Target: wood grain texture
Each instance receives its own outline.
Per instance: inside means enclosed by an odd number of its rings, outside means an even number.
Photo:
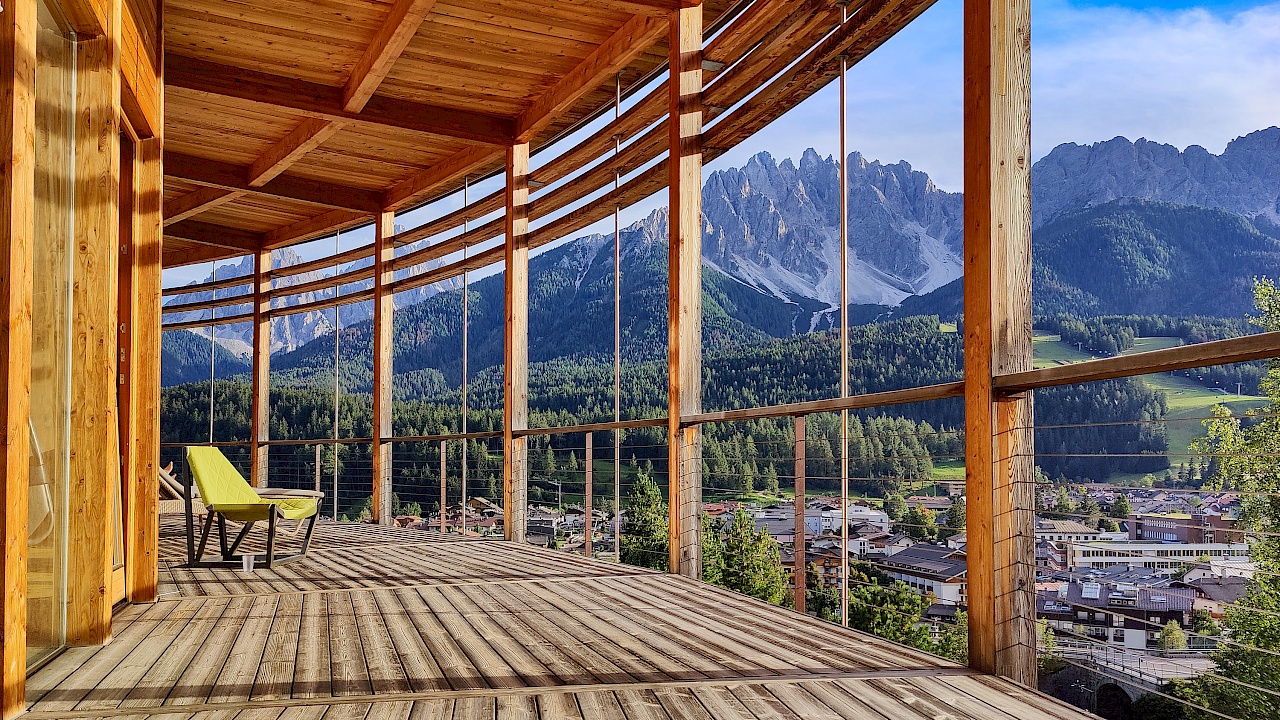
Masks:
[[[158,486],[160,419],[162,240],[161,202],[163,179],[161,137],[137,141],[133,154],[133,217],[125,219],[133,226],[132,249],[124,256],[129,258],[132,281],[128,376],[130,380],[129,433],[126,437],[132,459],[127,488],[126,595],[131,602],[153,602],[158,593]]]
[[[277,143],[270,148],[251,164],[247,173],[247,184],[251,187],[261,187],[285,171],[309,152],[322,144],[343,127],[341,122],[318,118],[308,118]]]
[[[164,205],[164,225],[168,226],[194,216],[219,205],[236,199],[242,195],[240,192],[223,188],[213,187],[204,187],[184,195]]]
[[[167,151],[165,159],[165,170],[168,177],[190,181],[202,185],[264,196],[300,201],[326,207],[375,212],[383,205],[379,193],[333,183],[288,176],[278,178],[259,186],[251,186],[247,179],[251,173],[250,165],[243,165]]]
[[[669,194],[668,405],[669,546],[671,572],[694,578],[701,578],[701,426],[680,427],[679,417],[701,413],[701,289],[702,113],[702,6],[694,6],[673,12],[669,22],[670,76],[667,82],[669,107],[668,140],[670,160],[667,165]]]
[[[388,15],[356,64],[343,89],[343,108],[350,112],[360,112],[399,58],[436,2],[436,0],[395,0]]]
[[[528,427],[528,294],[529,287],[528,200],[529,143],[518,143],[509,147],[507,154],[505,232],[504,255],[505,259],[504,288],[505,305],[504,342],[503,480],[504,484],[504,532],[507,540],[523,543],[527,524],[527,483],[528,477],[527,440],[513,433]]]
[[[278,107],[322,119],[393,128],[496,145],[508,143],[515,136],[515,124],[511,118],[462,109],[433,106],[385,96],[373,96],[358,113],[344,109],[342,88],[299,80],[178,55],[170,54],[166,61],[166,84],[209,96],[225,96],[268,109]]]
[[[806,424],[804,415],[798,415],[793,418],[794,444],[794,456],[793,539],[794,561],[793,565],[794,599],[794,606],[797,612],[805,613],[806,575],[807,570],[806,551],[806,537],[807,533],[805,513],[806,507],[805,492]]]
[[[21,3],[9,5],[0,16],[0,147],[4,148],[0,171],[0,269],[0,390],[0,513],[0,541],[3,553],[0,568],[4,588],[0,597],[0,676],[0,718],[7,720],[24,711],[26,673],[29,445],[32,327],[32,288],[33,238],[35,234],[35,93],[37,16],[35,3]]]
[[[968,493],[969,658],[973,669],[1005,676],[1032,687],[1036,682],[1036,643],[1034,601],[1034,484],[1031,437],[1032,412],[1029,398],[997,395],[992,377],[1031,369],[1030,75],[1029,4],[1026,0],[967,0],[964,25],[965,113],[965,332],[966,478]]]
[[[527,142],[566,110],[629,64],[658,39],[666,28],[665,20],[643,15],[636,15],[593,51],[572,70],[563,76],[520,115],[517,124],[517,140]]]
[[[115,502],[120,480],[120,447],[117,420],[116,376],[120,153],[118,113],[120,95],[119,64],[115,34],[119,26],[120,4],[113,2],[108,24],[112,34],[81,41],[77,48],[76,106],[75,212],[72,299],[73,304],[70,446],[69,545],[77,550],[71,554],[67,575],[67,643],[73,645],[101,644],[111,638],[112,572],[115,535]]]
[[[392,261],[394,257],[394,212],[388,211],[379,214],[375,227],[373,278],[374,282],[373,339],[373,380],[372,415],[373,419],[372,472],[373,521],[382,524],[391,522],[392,500],[392,446],[389,439],[394,433],[392,424],[393,330],[394,298],[390,290],[390,284],[393,279]]]
[[[251,382],[252,391],[250,425],[250,482],[257,487],[268,487],[270,421],[271,291],[271,275],[272,254],[270,250],[258,249],[254,254],[252,285],[253,316]]]
[[[285,718],[599,718],[724,719],[841,717],[875,720],[928,716],[972,720],[1019,717],[1035,720],[1083,720],[1087,715],[1046,697],[933,656],[685,578],[515,543],[364,524],[321,522],[312,554],[296,563],[247,574],[231,568],[183,569],[180,518],[165,518],[163,545],[181,591],[152,606],[127,608],[116,619],[112,645],[74,649],[31,677],[31,719]]]

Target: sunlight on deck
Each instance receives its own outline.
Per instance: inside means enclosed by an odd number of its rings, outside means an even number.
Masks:
[[[161,546],[162,598],[157,604],[129,606],[117,615],[111,645],[70,649],[32,677],[27,687],[32,718],[136,718],[140,720],[322,718],[754,718],[928,718],[1049,720],[1087,717],[1062,703],[938,658],[686,579],[528,546],[377,526],[323,523],[308,558],[269,570],[187,569],[180,526],[166,517]]]

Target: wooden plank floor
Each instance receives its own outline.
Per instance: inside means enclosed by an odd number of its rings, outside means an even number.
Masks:
[[[103,647],[69,649],[29,679],[30,718],[90,718],[283,720],[308,718],[371,720],[551,718],[781,718],[1070,720],[1087,716],[1054,700],[934,657],[685,579],[537,548],[423,532],[359,525],[321,524],[309,558],[268,571],[192,570],[182,567],[182,538],[166,538],[162,568],[169,584],[160,603],[127,607],[116,615],[113,642]]]

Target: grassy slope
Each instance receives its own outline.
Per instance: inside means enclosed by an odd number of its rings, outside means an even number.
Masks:
[[[1254,396],[1237,397],[1234,393],[1225,393],[1210,389],[1183,374],[1161,374],[1141,377],[1150,387],[1165,391],[1169,409],[1166,426],[1169,437],[1170,459],[1174,466],[1186,459],[1186,449],[1191,442],[1204,434],[1201,419],[1210,416],[1213,405],[1224,404],[1236,414],[1266,404],[1266,398]],[[1090,355],[1062,342],[1057,335],[1037,335],[1033,340],[1034,366],[1039,368],[1091,359]],[[1137,338],[1134,347],[1123,354],[1128,354],[1156,350],[1180,345],[1182,341],[1176,337]],[[1113,476],[1112,480],[1121,479]]]

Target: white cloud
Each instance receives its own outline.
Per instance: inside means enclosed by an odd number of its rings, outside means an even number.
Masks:
[[[1059,0],[1036,4],[1033,20],[1033,155],[1040,157],[1061,142],[1091,143],[1122,135],[1131,139],[1142,137],[1183,147],[1195,143],[1219,153],[1232,138],[1280,122],[1280,4],[1265,5],[1227,15],[1196,8],[1174,11],[1109,8],[1074,8]]]

